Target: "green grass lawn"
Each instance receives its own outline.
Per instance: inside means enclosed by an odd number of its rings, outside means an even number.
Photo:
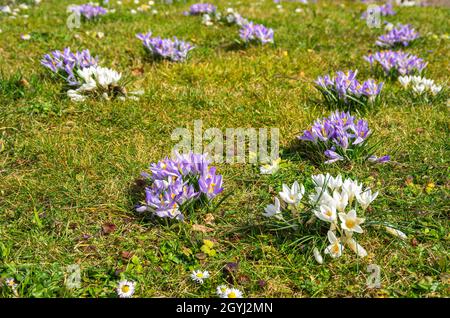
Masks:
[[[285,2],[281,12],[272,1],[213,1],[222,12],[230,5],[245,17],[275,29],[275,45],[236,47],[239,27],[219,24],[204,26],[200,17],[182,16],[191,4],[155,5],[158,14],[147,12],[130,14],[134,1],[124,1],[115,12],[71,30],[66,27],[66,7],[77,0],[43,0],[41,4],[27,10],[28,18],[11,19],[0,15],[0,260],[0,279],[13,278],[18,284],[18,297],[116,297],[117,282],[125,278],[136,282],[136,297],[215,297],[215,288],[222,283],[236,286],[248,297],[449,297],[449,291],[449,112],[447,89],[435,103],[416,103],[403,93],[399,84],[376,75],[376,81],[385,81],[381,109],[364,114],[374,132],[374,140],[381,143],[378,152],[391,154],[392,162],[385,164],[318,164],[290,150],[297,137],[317,118],[328,116],[330,109],[324,106],[313,82],[317,77],[340,70],[357,69],[362,80],[373,75],[363,55],[378,50],[374,42],[385,30],[368,28],[360,16],[366,6],[358,1],[323,1],[307,5]],[[224,176],[223,203],[198,209],[183,222],[161,222],[142,217],[134,212],[134,205],[145,198],[139,180],[140,171],[169,154],[175,143],[169,137],[176,127],[192,127],[197,119],[203,120],[203,127],[232,127],[279,128],[282,164],[279,172],[269,176],[259,174],[259,168],[250,164],[219,164],[218,169]],[[408,240],[403,241],[369,225],[358,239],[369,255],[360,260],[351,252],[338,259],[325,258],[324,265],[317,264],[304,237],[311,234],[303,231],[276,231],[261,214],[284,183],[291,184],[296,180],[312,190],[311,174],[327,173],[355,178],[380,193],[367,213],[374,220],[390,222],[408,235]],[[100,58],[101,64],[129,75],[133,80],[131,88],[146,91],[139,100],[70,102],[61,81],[56,80],[39,64],[43,54],[65,47],[75,50],[88,49]],[[429,62],[425,75],[446,86],[449,72],[449,9],[434,7],[396,8],[398,15],[386,17],[389,22],[411,23],[423,36],[405,49]],[[155,62],[149,60],[135,34],[150,31],[164,37],[176,36],[197,45],[185,63]],[[368,264],[378,264],[381,269],[381,289],[369,289],[366,284]],[[65,283],[69,278],[65,267],[77,263],[81,269],[81,288],[68,289]],[[193,269],[207,269],[212,275],[203,285],[195,284],[188,276]],[[203,238],[215,242],[216,256],[202,255]],[[10,289],[2,287],[0,297],[14,297]],[[24,32],[31,35],[29,42],[19,38]],[[95,32],[104,32],[104,38],[95,37]]]

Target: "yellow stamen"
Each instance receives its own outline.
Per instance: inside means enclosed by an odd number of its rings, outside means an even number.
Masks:
[[[345,223],[347,227],[347,228],[351,229],[355,227],[356,223],[355,220],[351,219],[347,219],[345,222]]]
[[[336,243],[335,243],[332,248],[333,255],[334,254],[338,254],[340,250],[339,245]]]

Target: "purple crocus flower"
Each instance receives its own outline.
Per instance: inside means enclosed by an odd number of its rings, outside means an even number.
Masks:
[[[212,166],[209,170],[208,174],[199,178],[199,183],[200,191],[205,194],[206,194],[209,199],[213,198],[217,195],[223,191],[222,184],[222,176],[220,175],[216,175],[216,168]]]
[[[398,45],[408,46],[409,42],[413,41],[419,37],[419,33],[414,30],[410,25],[405,25],[399,24],[386,34],[379,37],[377,42],[376,40],[376,45],[383,47],[392,47]]]
[[[390,161],[390,157],[391,156],[387,155],[380,157],[379,158],[374,155],[373,155],[368,158],[368,161],[376,163],[385,163]]]
[[[141,40],[145,48],[151,53],[154,58],[159,58],[166,59],[177,62],[185,61],[188,57],[188,53],[195,47],[189,43],[179,40],[175,36],[172,41],[171,39],[163,39],[159,37],[151,37],[151,32],[145,34],[136,34],[137,38]]]
[[[79,13],[80,15],[89,20],[94,19],[107,13],[106,9],[98,5],[87,4],[84,4],[80,5],[74,5],[69,8],[73,12]]]
[[[322,77],[318,77],[315,82],[317,88],[322,94],[328,102],[333,103],[341,104],[349,106],[354,106],[359,108],[363,105],[367,105],[369,103],[375,103],[378,97],[380,96],[383,83],[377,84],[374,80],[370,79],[362,83],[359,82],[356,78],[358,71],[351,71],[351,70],[345,73],[341,71],[337,72],[335,77],[331,77],[328,75]]]
[[[328,164],[333,163],[337,161],[341,161],[345,159],[344,158],[333,150],[331,149],[327,150],[324,153],[327,158],[330,158],[324,163]]]
[[[207,3],[197,3],[190,6],[189,14],[192,15],[211,14],[216,12],[216,8],[213,4]]]
[[[320,152],[325,148],[324,154],[328,159],[325,163],[330,163],[338,161],[356,159],[351,157],[361,154],[361,157],[367,158],[367,155],[364,151],[369,137],[372,133],[366,120],[361,119],[357,119],[348,112],[336,112],[331,113],[329,117],[316,120],[310,129],[303,132],[303,135],[296,137],[304,141],[313,143]],[[386,156],[379,160],[371,160],[372,157],[369,157],[369,161],[376,162],[385,162]]]
[[[355,139],[352,144],[355,145],[359,144],[364,142],[367,137],[371,134],[371,130],[369,129],[368,122],[364,120],[360,119],[361,120],[358,120],[357,124],[349,128],[354,132],[353,138],[354,137],[356,138]]]
[[[150,211],[155,215],[164,218],[171,218],[184,219],[183,213],[185,205],[189,202],[199,200],[202,196],[210,200],[214,198],[223,191],[222,181],[223,179],[221,175],[216,174],[216,168],[210,166],[205,154],[195,154],[191,152],[187,154],[175,154],[174,158],[166,158],[156,163],[150,165],[150,173],[142,173],[141,175],[151,183],[146,187],[145,192],[146,195],[144,203],[135,207],[137,212],[143,212]]]
[[[420,58],[412,54],[400,51],[391,51],[390,50],[386,51],[377,52],[373,55],[365,56],[364,59],[370,63],[372,67],[380,65],[386,76],[390,76],[395,78],[401,75],[420,74],[427,65],[427,62]]]
[[[250,23],[243,25],[240,31],[240,35],[241,39],[245,42],[258,42],[262,44],[270,43],[274,43],[274,32],[272,28],[267,28],[263,25],[259,24],[255,24],[251,21]]]
[[[98,62],[98,58],[91,56],[89,50],[84,50],[80,52],[71,52],[70,48],[66,48],[62,51],[56,50],[49,54],[45,54],[41,62],[42,65],[52,71],[52,72],[61,74],[65,78],[69,85],[74,86],[80,85],[75,75],[76,71],[80,69],[87,68],[91,66],[96,66]]]

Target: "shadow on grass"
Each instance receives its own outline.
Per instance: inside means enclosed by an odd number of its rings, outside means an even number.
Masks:
[[[130,185],[128,189],[128,195],[132,204],[133,208],[130,210],[135,218],[141,222],[148,224],[154,225],[155,221],[153,216],[149,213],[140,213],[135,210],[136,207],[139,206],[139,202],[142,202],[145,198],[145,189],[148,184],[142,177],[137,177],[139,178],[134,179]]]
[[[326,159],[324,154],[319,153],[316,147],[310,142],[304,141],[297,138],[290,142],[290,143],[287,147],[282,149],[282,159],[292,161],[308,160],[312,164],[319,167],[323,165],[323,164]]]
[[[226,43],[220,46],[220,49],[222,49],[227,52],[231,52],[233,51],[237,52],[238,51],[245,51],[248,47],[248,45],[247,44],[235,41],[228,43]]]

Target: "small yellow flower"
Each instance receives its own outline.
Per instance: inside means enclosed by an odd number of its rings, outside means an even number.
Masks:
[[[436,185],[432,182],[429,182],[426,186],[425,190],[427,194],[429,194],[434,190],[435,186]]]

